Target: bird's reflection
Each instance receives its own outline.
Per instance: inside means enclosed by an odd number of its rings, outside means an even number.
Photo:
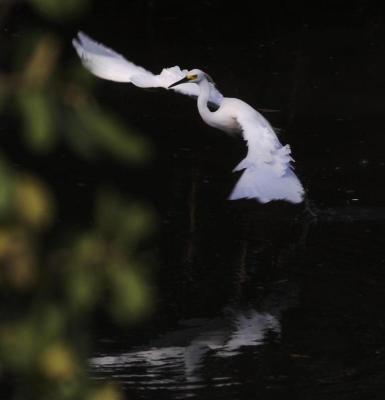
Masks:
[[[136,388],[140,387],[148,389],[163,388],[171,389],[171,385],[178,385],[179,389],[184,388],[188,385],[199,385],[203,383],[203,373],[205,365],[209,362],[220,362],[221,359],[235,357],[243,353],[251,354],[250,347],[256,348],[265,344],[267,336],[279,338],[281,330],[280,317],[281,311],[288,307],[288,296],[284,295],[279,298],[269,299],[265,304],[273,305],[270,310],[258,310],[252,307],[242,308],[229,307],[224,311],[222,316],[209,319],[191,319],[182,322],[179,328],[165,334],[145,347],[136,348],[114,355],[102,354],[91,359],[91,366],[97,376],[104,376],[108,375],[128,385],[135,384]],[[233,378],[223,376],[223,372],[218,372],[218,376],[213,376],[211,384],[222,386],[226,384],[236,384]]]

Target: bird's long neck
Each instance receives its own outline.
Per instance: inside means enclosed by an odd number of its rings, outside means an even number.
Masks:
[[[201,116],[204,121],[211,125],[209,122],[211,119],[211,114],[212,114],[207,105],[209,99],[210,93],[210,87],[209,82],[205,79],[204,79],[199,83],[200,91],[197,102],[198,108],[198,110]]]

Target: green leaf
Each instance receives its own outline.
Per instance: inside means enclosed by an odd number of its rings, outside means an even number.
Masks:
[[[137,246],[139,242],[145,238],[154,229],[154,219],[153,214],[150,209],[137,203],[130,203],[122,212],[120,222],[116,225],[117,235],[116,240],[119,245],[128,250],[133,247]]]
[[[14,199],[13,201],[15,210],[19,219],[25,224],[35,229],[47,228],[52,223],[54,212],[54,208],[52,196],[48,187],[41,181],[33,175],[25,174],[20,174],[15,182]]]
[[[87,134],[85,129],[82,123],[76,115],[72,113],[69,113],[66,118],[66,122],[65,133],[67,140],[74,151],[81,157],[85,159],[91,159],[95,156],[97,152],[95,143],[93,141],[91,136]]]
[[[5,162],[0,158],[0,217],[8,214],[11,203],[12,187],[12,177],[10,176],[10,172]]]
[[[47,94],[42,91],[34,90],[25,90],[20,93],[18,99],[22,115],[24,127],[24,133],[27,144],[32,150],[42,153],[49,151],[53,146],[56,138],[56,134],[54,122],[54,110],[51,102]]]
[[[111,265],[108,269],[112,287],[112,296],[111,311],[112,313],[118,321],[122,322],[130,320],[136,320],[147,314],[151,305],[151,293],[149,288],[146,284],[138,269],[133,268],[133,266],[124,265],[120,266],[115,265]]]
[[[23,319],[13,322],[0,324],[0,358],[9,368],[14,369],[18,372],[22,370],[28,371],[32,371],[37,355],[50,343],[56,340],[60,336],[63,331],[64,315],[62,311],[53,306],[45,304],[40,306],[30,313]]]
[[[20,374],[21,370],[31,369],[37,352],[36,339],[36,332],[33,325],[28,321],[24,321],[20,323],[6,324],[0,325],[0,358],[7,367],[12,370],[17,370]]]
[[[85,10],[90,0],[29,0],[36,10],[46,17],[55,20],[61,18],[69,18],[81,13]]]
[[[118,245],[122,248],[128,251],[135,247],[139,241],[148,235],[154,228],[154,214],[150,208],[138,203],[133,203],[127,204],[118,194],[104,189],[98,196],[96,204],[96,216],[97,228],[100,230],[101,234],[113,239],[114,243]]]
[[[74,265],[77,267],[67,272],[69,273],[66,279],[67,303],[68,301],[71,311],[84,316],[97,301],[100,293],[100,289],[98,269],[88,268],[83,265]]]
[[[78,116],[85,129],[84,134],[88,134],[92,139],[96,143],[104,150],[108,152],[121,161],[138,162],[142,162],[149,158],[149,148],[147,142],[142,138],[126,128],[114,118],[101,110],[89,107],[84,107],[79,110]]]

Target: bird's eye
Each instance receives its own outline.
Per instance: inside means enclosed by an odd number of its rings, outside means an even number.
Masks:
[[[197,79],[198,76],[195,74],[194,75],[190,75],[188,78],[189,80],[193,80]]]

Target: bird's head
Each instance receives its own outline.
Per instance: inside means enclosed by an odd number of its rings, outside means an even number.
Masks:
[[[209,75],[202,71],[198,69],[193,69],[189,71],[188,71],[185,77],[178,81],[170,85],[169,88],[171,88],[180,84],[187,83],[198,83],[204,80],[207,80],[213,83],[213,81]]]

